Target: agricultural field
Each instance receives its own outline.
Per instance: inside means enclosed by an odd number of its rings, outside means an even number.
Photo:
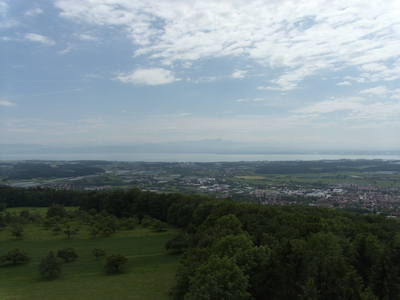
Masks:
[[[345,184],[368,185],[374,185],[382,187],[400,187],[400,173],[383,175],[371,174],[367,174],[364,172],[355,171],[351,172],[347,171],[340,171],[333,173],[303,174],[291,174],[287,175],[275,174],[269,175],[271,174],[260,176],[259,174],[255,174],[240,175],[235,177],[236,180],[241,183],[245,183],[253,185],[307,185],[311,186],[316,185],[334,185]]]
[[[79,233],[69,238],[64,234],[55,235],[51,230],[44,227],[40,224],[29,223],[25,225],[22,238],[15,238],[11,233],[11,228],[7,227],[0,231],[0,256],[16,248],[27,252],[31,258],[29,262],[16,264],[5,262],[0,265],[0,300],[20,299],[38,300],[71,299],[167,299],[167,293],[173,282],[178,265],[179,255],[170,251],[165,250],[164,245],[179,230],[170,228],[166,231],[158,232],[139,226],[132,230],[121,230],[108,237],[99,235],[96,239],[89,236],[89,226],[76,221],[69,221],[70,227],[80,227]],[[77,259],[63,263],[62,272],[58,277],[47,279],[40,277],[38,266],[40,261],[51,251],[55,253],[64,246],[74,248],[79,256]],[[120,272],[106,272],[104,266],[106,261],[104,257],[96,259],[91,252],[96,248],[101,248],[109,254],[123,254],[128,260],[126,267]],[[42,212],[43,208],[30,208],[30,210]],[[23,208],[14,208],[9,211],[19,211]]]

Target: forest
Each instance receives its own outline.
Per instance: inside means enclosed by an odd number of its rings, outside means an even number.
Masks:
[[[82,162],[78,164],[70,164],[54,165],[35,163],[24,163],[19,163],[13,166],[12,172],[7,177],[2,180],[5,181],[12,179],[28,179],[37,177],[42,178],[62,177],[79,176],[83,176],[105,171],[101,168],[92,166],[93,163],[88,163]],[[107,164],[107,162],[97,162],[95,163]]]
[[[181,233],[169,241],[165,247],[183,252],[173,288],[169,292],[169,297],[174,300],[209,299],[302,299],[306,300],[327,299],[377,299],[381,300],[398,299],[400,291],[400,224],[398,220],[376,215],[365,215],[318,207],[290,206],[270,206],[246,203],[238,203],[229,198],[223,201],[197,195],[169,194],[159,194],[134,188],[128,191],[118,190],[106,192],[82,192],[24,189],[0,188],[2,208],[16,206],[48,206],[53,203],[78,206],[81,213],[100,212],[122,219],[134,218],[142,222],[148,221],[150,217],[180,229]],[[10,226],[16,220],[9,212],[1,212],[0,217],[0,227]]]

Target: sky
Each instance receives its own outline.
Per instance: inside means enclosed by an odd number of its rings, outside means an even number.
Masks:
[[[296,1],[258,0],[151,0],[0,0],[0,143],[11,144],[28,143],[65,146],[110,145],[169,142],[209,139],[264,143],[275,146],[341,149],[400,150],[400,1],[316,0]]]

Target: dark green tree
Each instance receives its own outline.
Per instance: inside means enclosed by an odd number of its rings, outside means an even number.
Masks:
[[[152,225],[152,229],[158,232],[165,231],[169,228],[168,227],[167,224],[159,220],[154,220],[154,221]]]
[[[141,222],[141,226],[143,227],[147,227],[152,226],[155,220],[151,216],[147,215],[145,216],[144,216]]]
[[[0,257],[0,261],[10,261],[14,263],[12,264],[16,264],[20,262],[23,263],[23,262],[27,262],[31,259],[28,255],[28,253],[19,249],[14,249],[12,250],[11,250],[4,255]]]
[[[78,254],[77,254],[75,249],[71,247],[63,247],[63,248],[58,250],[57,253],[57,257],[62,259],[67,262],[70,260],[68,259],[73,259],[78,258]]]
[[[124,256],[120,254],[113,254],[115,255],[110,255],[107,259],[106,263],[104,267],[106,269],[110,271],[111,270],[119,271],[123,269],[126,266],[127,262],[127,258]]]
[[[43,259],[41,261],[39,264],[39,269],[41,276],[46,277],[54,277],[60,274],[62,269],[62,261],[56,258],[56,257],[52,251],[50,251],[48,255]]]
[[[380,300],[385,300],[398,299],[400,292],[400,277],[398,276],[399,272],[399,266],[394,263],[395,257],[393,257],[394,253],[389,247],[382,250],[382,253],[372,268],[370,280],[370,286],[374,294],[378,296]]]
[[[24,230],[22,225],[18,224],[14,224],[12,227],[12,235],[16,237],[17,238],[22,238]]]
[[[101,231],[101,229],[99,225],[94,225],[90,227],[89,231],[89,235],[93,237],[94,239]]]
[[[96,258],[97,259],[102,256],[106,256],[106,254],[107,254],[105,250],[99,248],[95,248],[92,252],[92,253]]]
[[[57,235],[59,235],[62,231],[62,229],[60,225],[56,225],[52,230],[53,233]]]
[[[189,243],[188,242],[188,238],[185,234],[181,233],[179,233],[174,236],[165,244],[165,248],[168,250],[178,250],[180,253],[183,248],[187,248]]]
[[[53,217],[58,216],[61,218],[63,218],[67,216],[67,212],[63,206],[63,205],[53,203],[52,205],[48,207],[46,214],[46,218],[50,218]]]
[[[71,225],[66,225],[66,229],[64,230],[64,234],[66,234],[68,239],[69,237],[70,239],[71,235],[74,235],[78,233],[79,231],[79,229],[77,228],[72,229],[70,226]]]
[[[357,234],[354,240],[350,246],[350,260],[352,264],[361,276],[362,276],[365,286],[369,286],[369,279],[371,275],[372,270],[372,266],[377,262],[382,252],[382,246],[380,242],[377,237],[371,234]]]
[[[303,295],[299,295],[299,299],[302,300],[317,300],[321,299],[319,292],[316,287],[314,281],[310,276],[307,280],[305,285],[303,287],[302,285]]]
[[[236,264],[234,258],[230,259],[226,257],[222,258],[215,256],[211,256],[209,260],[200,266],[197,270],[196,274],[190,279],[188,292],[187,292],[183,300],[199,300],[201,299],[216,300],[226,299],[245,300],[250,298],[250,294],[246,291],[249,286],[248,282],[248,278]]]

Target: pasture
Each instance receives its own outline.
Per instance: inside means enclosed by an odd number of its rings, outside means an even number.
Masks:
[[[0,256],[11,250],[17,248],[27,252],[32,259],[29,263],[13,265],[7,262],[0,264],[0,299],[4,300],[19,299],[39,300],[70,299],[108,299],[167,299],[167,293],[173,282],[178,265],[179,255],[166,250],[163,245],[178,231],[174,229],[159,233],[139,226],[135,229],[118,231],[109,237],[100,236],[95,238],[89,237],[88,225],[79,224],[80,221],[69,221],[70,226],[80,226],[80,232],[68,239],[65,234],[54,235],[50,229],[45,229],[42,225],[30,223],[24,226],[23,239],[17,239],[11,235],[11,228],[6,228],[0,231]],[[39,262],[51,251],[55,252],[64,246],[73,247],[79,255],[78,259],[68,262],[64,262],[61,275],[52,279],[45,279],[40,277],[38,267]],[[116,273],[106,273],[104,267],[105,257],[96,260],[92,253],[93,248],[102,248],[109,254],[121,254],[127,257],[128,263],[123,271]]]

